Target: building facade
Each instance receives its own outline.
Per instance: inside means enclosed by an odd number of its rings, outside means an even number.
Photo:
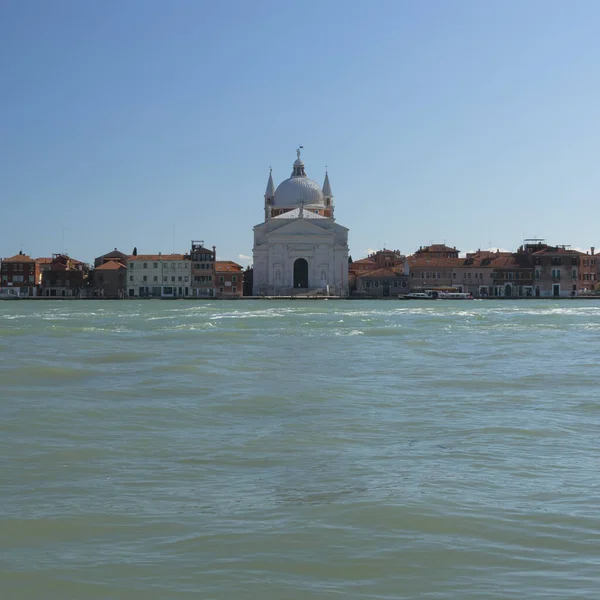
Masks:
[[[86,283],[89,271],[89,267],[82,262],[72,258],[64,253],[54,254],[49,264],[44,261],[43,268],[41,266],[41,294],[46,297],[64,298],[81,297]]]
[[[551,246],[544,243],[524,244],[523,251],[530,255],[533,263],[533,284],[535,297],[567,297],[577,295],[579,279],[580,252],[573,250],[568,246],[563,245],[557,246]]]
[[[595,249],[593,246],[588,253],[580,253],[579,260],[579,270],[578,293],[583,294],[590,293],[598,285],[600,272],[600,262],[598,258],[595,254]]]
[[[216,279],[215,265],[216,261],[216,247],[214,246],[210,249],[204,247],[204,241],[191,241],[190,257],[191,263],[191,295],[194,297],[206,297],[210,298],[215,296]]]
[[[400,294],[404,294],[408,293],[410,286],[410,279],[409,275],[405,273],[403,267],[398,267],[394,268],[382,268],[372,271],[366,271],[356,276],[356,289],[353,294],[354,296],[371,297],[396,297]]]
[[[4,292],[21,297],[34,297],[38,295],[41,279],[39,266],[36,260],[21,252],[19,254],[2,260],[0,271],[1,282],[0,283],[0,289]]]
[[[253,296],[279,296],[323,294],[346,296],[348,292],[348,229],[336,223],[334,215],[335,210],[329,178],[327,173],[322,187],[306,175],[304,163],[298,149],[291,176],[275,189],[271,172],[264,198],[264,222],[254,227],[253,268]]]
[[[243,296],[244,274],[242,266],[232,261],[216,261],[215,267],[217,286],[217,297],[225,299],[239,298]]]
[[[131,298],[141,298],[160,297],[173,298],[190,296],[191,284],[191,261],[189,255],[177,254],[160,254],[129,256],[127,272],[127,296]]]

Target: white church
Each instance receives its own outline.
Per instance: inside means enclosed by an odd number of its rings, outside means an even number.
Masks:
[[[348,292],[348,229],[335,222],[333,196],[327,171],[323,186],[306,176],[305,167],[298,148],[291,176],[285,180],[275,189],[271,171],[264,198],[264,222],[254,227],[253,266],[253,296],[281,296],[325,294],[335,296],[346,296]]]

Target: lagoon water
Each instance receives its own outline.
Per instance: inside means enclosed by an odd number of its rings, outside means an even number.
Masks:
[[[218,301],[58,301],[0,302],[0,598],[4,600],[199,600],[410,599],[598,599],[600,593],[600,301],[440,302],[389,301]]]

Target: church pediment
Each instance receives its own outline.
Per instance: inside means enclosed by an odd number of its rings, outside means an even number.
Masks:
[[[268,237],[279,235],[298,235],[325,236],[330,237],[334,235],[333,231],[325,228],[305,219],[299,219],[269,232]]]

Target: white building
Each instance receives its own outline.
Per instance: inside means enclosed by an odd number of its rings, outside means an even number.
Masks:
[[[174,254],[166,255],[158,254],[156,255],[146,255],[130,256],[128,261],[127,288],[129,297],[179,297],[190,296],[191,284],[191,260],[182,254]]]
[[[310,295],[320,293],[345,296],[348,292],[348,229],[335,222],[333,196],[327,172],[323,187],[307,177],[299,149],[291,177],[282,182],[275,190],[271,173],[265,194],[265,221],[254,227],[253,259],[254,264],[253,295],[286,296],[300,294]]]

